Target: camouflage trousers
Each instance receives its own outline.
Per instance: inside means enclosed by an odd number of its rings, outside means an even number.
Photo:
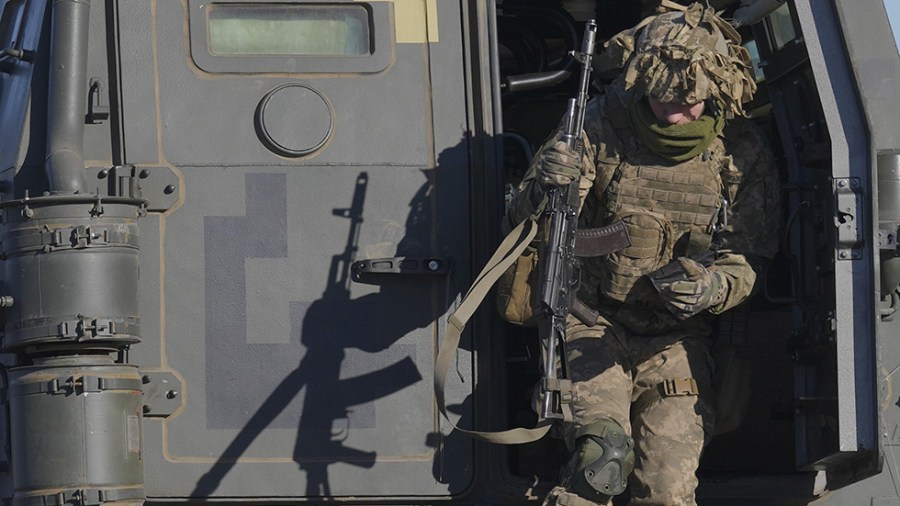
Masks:
[[[635,468],[629,479],[631,505],[682,506],[695,505],[696,472],[702,450],[713,432],[714,414],[711,383],[712,363],[709,338],[704,335],[693,335],[687,330],[649,337],[635,334],[603,317],[593,326],[586,326],[570,315],[567,325],[566,345],[570,375],[574,383],[574,422],[562,428],[569,448],[574,447],[574,434],[578,428],[604,418],[615,420],[633,437],[635,444]],[[574,458],[562,471],[560,485],[552,490],[544,505],[593,506],[597,504],[568,490],[576,463]],[[662,384],[668,380],[683,380],[690,378],[696,381],[695,393],[666,395]]]

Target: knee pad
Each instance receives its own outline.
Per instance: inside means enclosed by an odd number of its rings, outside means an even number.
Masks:
[[[635,459],[633,439],[627,435],[623,428],[613,420],[604,419],[583,427],[576,432],[575,455],[577,461],[571,489],[583,498],[602,503],[610,497],[620,494],[626,489],[628,475],[633,471]]]

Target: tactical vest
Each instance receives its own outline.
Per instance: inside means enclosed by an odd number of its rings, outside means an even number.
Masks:
[[[640,277],[659,268],[680,256],[699,257],[714,248],[714,235],[716,228],[725,217],[740,178],[720,139],[716,139],[704,153],[686,162],[674,163],[660,157],[641,144],[631,130],[622,104],[612,92],[607,96],[601,113],[604,117],[597,158],[597,175],[591,196],[585,206],[587,226],[601,226],[620,219],[625,223],[632,243],[629,247],[604,257],[586,262],[584,283],[603,297],[619,303],[633,303],[643,296],[635,286]]]

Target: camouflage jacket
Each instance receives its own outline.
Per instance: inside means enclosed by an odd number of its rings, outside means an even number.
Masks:
[[[653,334],[693,325],[708,326],[702,317],[680,322],[654,301],[655,294],[647,283],[634,282],[641,276],[680,256],[696,257],[713,249],[716,257],[709,268],[725,275],[725,297],[707,312],[717,314],[736,306],[750,297],[756,288],[766,261],[777,253],[781,213],[778,177],[771,152],[761,131],[751,121],[740,117],[730,120],[722,134],[700,155],[686,162],[676,163],[661,158],[642,145],[630,127],[624,89],[620,79],[588,104],[585,123],[586,144],[581,180],[581,227],[598,227],[624,217],[627,225],[629,213],[638,212],[640,218],[629,231],[640,247],[654,248],[656,244],[645,244],[647,216],[656,217],[667,238],[658,257],[625,266],[613,255],[592,259],[583,259],[582,280],[579,296],[585,303],[606,312],[636,332]],[[507,210],[507,226],[512,226],[532,214],[543,198],[543,187],[535,181],[540,167],[540,152],[535,157]],[[608,286],[621,280],[614,271],[637,275],[617,294]],[[633,256],[628,251],[618,257],[630,261]],[[696,237],[699,241],[707,251],[698,251]],[[554,136],[545,143],[543,150],[556,140]]]

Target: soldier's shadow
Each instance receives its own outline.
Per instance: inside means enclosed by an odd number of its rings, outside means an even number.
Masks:
[[[326,289],[320,298],[308,304],[290,302],[292,334],[290,349],[302,354],[299,364],[274,387],[209,470],[197,483],[191,497],[210,497],[260,434],[276,420],[297,420],[297,435],[293,458],[306,473],[306,497],[327,497],[332,495],[328,467],[339,462],[366,468],[375,466],[376,452],[349,446],[346,441],[353,428],[371,428],[375,426],[374,401],[402,390],[420,381],[422,376],[415,362],[415,346],[394,346],[398,340],[413,330],[431,324],[436,312],[429,284],[407,283],[400,279],[388,279],[380,282],[380,291],[351,299],[349,287],[351,266],[356,253],[358,233],[351,230],[346,249],[333,257]],[[421,244],[422,225],[432,222],[423,213],[430,212],[431,207],[426,200],[431,192],[432,176],[411,201],[405,238],[397,244],[397,254],[421,254],[417,245]],[[362,173],[358,178],[353,208],[333,209],[333,214],[359,220],[356,225],[360,225],[364,199],[366,174]],[[349,371],[345,363],[348,353],[372,354],[378,359],[357,368],[363,371]],[[286,411],[287,407],[302,395],[300,414]],[[253,362],[254,357],[246,356],[246,362]]]
[[[298,427],[294,459],[307,474],[306,495],[310,497],[326,497],[332,495],[327,470],[330,465],[340,462],[367,468],[375,465],[376,453],[347,446],[345,441],[353,427],[375,427],[373,400],[388,396],[420,381],[422,377],[413,359],[409,355],[380,369],[348,378],[340,378],[341,368],[348,349],[353,348],[370,353],[375,353],[386,349],[414,327],[412,319],[394,318],[392,323],[382,325],[374,332],[370,320],[353,315],[398,314],[397,299],[379,294],[365,296],[348,303],[334,303],[325,298],[318,300],[307,310],[302,333],[307,350],[295,374],[295,380],[306,389]],[[430,309],[426,307],[411,307],[419,314],[427,315]]]
[[[373,332],[362,318],[342,317],[338,315],[367,314],[371,311],[397,311],[394,302],[375,294],[349,302],[336,303],[326,298],[314,302],[305,312],[301,333],[307,351],[296,368],[283,378],[224,451],[212,468],[197,484],[192,497],[210,496],[261,432],[277,418],[303,389],[304,393],[293,459],[307,472],[306,496],[328,496],[331,492],[327,474],[328,466],[340,462],[362,467],[373,467],[376,453],[344,446],[347,433],[359,417],[368,422],[366,404],[396,392],[421,380],[422,376],[409,356],[373,372],[345,379],[340,378],[341,366],[350,347],[374,353],[384,349],[409,330],[400,325],[390,325]],[[362,406],[362,415],[354,414],[354,407]],[[292,306],[292,313],[299,309]]]

